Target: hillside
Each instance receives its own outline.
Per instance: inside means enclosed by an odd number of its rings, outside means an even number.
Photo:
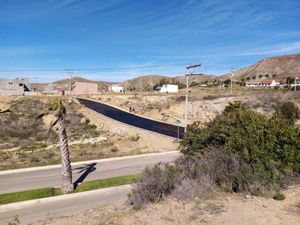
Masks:
[[[254,76],[258,77],[260,75],[264,75],[264,77],[267,73],[271,78],[273,74],[275,74],[277,79],[284,79],[288,77],[291,77],[300,76],[300,54],[296,54],[292,55],[287,55],[268,58],[263,59],[259,61],[255,64],[248,67],[243,68],[234,72],[235,76],[235,79],[239,80],[244,79],[246,80],[248,76],[249,77],[251,78]],[[221,77],[224,79],[225,78],[229,78],[231,74],[227,74]]]
[[[178,76],[174,77],[158,75],[150,75],[146,76],[139,76],[135,78],[122,82],[121,85],[126,86],[126,89],[133,89],[140,90],[142,86],[143,90],[148,89],[152,90],[153,86],[157,84],[162,80],[164,80],[168,82],[169,83],[176,83],[185,85],[185,76]],[[195,82],[202,82],[217,79],[217,77],[213,75],[209,75],[201,74],[199,76],[195,76]]]
[[[89,80],[85,78],[76,76],[77,77],[72,77],[72,82],[76,82],[75,81],[79,82],[96,83],[98,84],[98,89],[100,90],[107,89],[112,83],[113,82],[99,81],[95,81]],[[70,79],[64,79],[53,82],[52,84],[54,87],[58,87],[66,89],[68,89],[70,83]]]

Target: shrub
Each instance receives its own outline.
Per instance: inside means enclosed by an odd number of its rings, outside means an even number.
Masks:
[[[216,149],[221,148],[226,148],[228,155],[237,156],[240,167],[235,177],[233,186],[236,191],[248,191],[253,192],[262,190],[258,187],[271,188],[275,184],[282,187],[284,184],[285,177],[288,171],[292,171],[292,175],[299,175],[300,169],[300,129],[293,126],[280,117],[268,117],[248,109],[239,102],[231,103],[224,111],[224,112],[208,123],[206,127],[202,128],[196,123],[188,127],[185,137],[182,142],[182,152],[186,155],[191,155],[201,157],[206,154],[207,147],[214,145]]]
[[[137,181],[133,186],[133,189],[129,196],[129,203],[133,205],[135,208],[139,208],[145,204],[149,202],[156,202],[160,200],[164,196],[170,194],[172,190],[174,190],[175,185],[177,176],[177,170],[175,166],[166,164],[167,165],[157,164],[152,168],[146,168]]]
[[[258,195],[262,195],[266,194],[272,190],[279,190],[299,178],[300,172],[300,128],[286,122],[286,120],[276,116],[270,117],[260,114],[248,109],[241,102],[231,103],[224,111],[224,112],[201,128],[197,122],[188,127],[187,131],[181,145],[181,151],[185,154],[175,161],[174,165],[168,165],[164,166],[160,164],[145,170],[138,181],[135,185],[129,197],[129,201],[137,208],[148,202],[156,202],[162,199],[166,195],[172,194],[179,199],[186,199],[198,196],[203,196],[215,187],[218,187],[225,191],[246,192]]]
[[[279,117],[286,120],[291,124],[294,124],[296,120],[300,118],[300,111],[298,107],[292,102],[286,102],[276,107],[275,115],[273,116],[278,117]]]
[[[275,200],[280,201],[285,200],[285,195],[283,193],[279,192],[277,192],[273,198]]]

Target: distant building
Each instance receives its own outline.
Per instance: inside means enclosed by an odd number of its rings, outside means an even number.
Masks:
[[[117,92],[121,93],[119,92],[124,92],[124,87],[123,87],[118,84],[115,84],[109,87],[109,91]]]
[[[249,87],[255,87],[259,86],[259,81],[252,81],[250,82],[246,82],[246,86]]]
[[[286,80],[262,80],[260,81],[254,81],[246,82],[246,87],[275,87],[286,86],[287,84],[286,85]]]
[[[164,84],[166,85],[162,85],[162,87],[158,87],[156,90],[157,92],[164,93],[177,93],[178,91],[178,85],[168,84]]]
[[[16,78],[14,79],[0,79],[0,95],[4,96],[9,95],[24,95],[27,93],[31,92],[31,88],[30,83],[28,78]]]
[[[44,89],[43,93],[46,94],[57,94],[60,92],[52,86],[54,85],[52,84],[51,84],[47,85],[48,86]]]
[[[74,95],[91,94],[97,94],[98,92],[98,84],[96,83],[81,82],[75,81],[75,82],[72,86],[72,93],[70,94]]]

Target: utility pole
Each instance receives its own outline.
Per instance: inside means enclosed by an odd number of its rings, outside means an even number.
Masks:
[[[298,77],[295,77],[294,83],[295,87],[294,85],[294,90],[296,93],[297,87],[297,81]]]
[[[37,92],[37,79],[39,78],[35,77],[34,76],[35,82],[35,87],[34,92]]]
[[[231,77],[231,84],[230,91],[230,95],[232,95],[233,79],[234,75],[233,68],[230,69],[232,70]]]
[[[72,81],[73,73],[73,69],[68,69],[69,73],[69,77],[70,75],[69,80],[69,90],[71,96],[72,94]]]
[[[189,76],[192,76],[193,75],[193,71],[190,71],[190,69],[193,69],[201,66],[201,64],[194,64],[186,67],[187,71],[186,76],[186,85],[185,102],[185,109],[184,124],[185,132],[186,132],[188,121],[188,98],[189,88],[191,84],[193,81],[193,79],[190,83],[189,80]]]

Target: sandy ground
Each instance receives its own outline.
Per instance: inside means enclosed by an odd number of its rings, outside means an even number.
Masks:
[[[278,201],[261,197],[247,196],[236,194],[216,193],[207,200],[194,199],[188,202],[183,202],[170,198],[158,204],[151,204],[141,210],[137,211],[118,205],[104,207],[96,209],[91,209],[77,215],[69,217],[57,218],[35,223],[33,225],[44,225],[48,224],[65,225],[101,224],[118,225],[184,225],[189,224],[222,225],[300,225],[300,186],[293,186],[284,192],[286,199],[282,201]]]

